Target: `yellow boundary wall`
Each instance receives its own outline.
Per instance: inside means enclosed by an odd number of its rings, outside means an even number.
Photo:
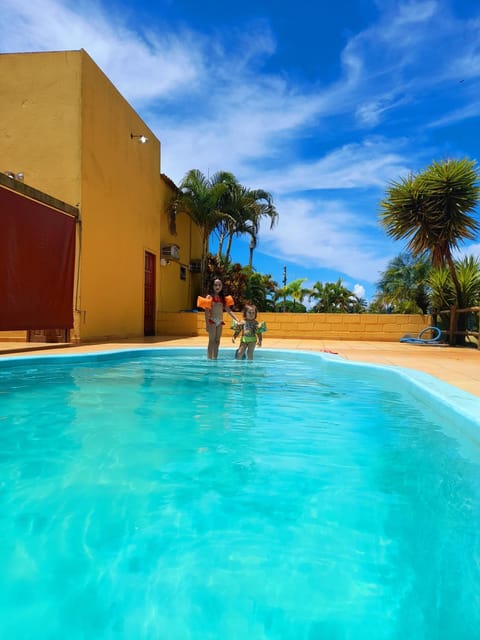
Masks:
[[[409,333],[415,336],[424,328],[432,323],[430,315],[376,314],[319,314],[271,313],[260,313],[258,317],[260,321],[265,321],[267,325],[267,332],[264,338],[325,339],[364,341],[389,341],[396,342],[404,335]],[[205,335],[205,318],[203,312],[188,312],[174,313],[160,312],[157,317],[157,334],[168,336],[197,336]],[[228,335],[231,322],[229,316],[225,315],[224,335]]]
[[[27,332],[24,330],[12,330],[10,331],[0,331],[0,342],[22,342],[26,341]]]
[[[377,314],[306,314],[284,313],[259,313],[259,320],[266,322],[268,330],[264,338],[323,339],[361,341],[373,341],[396,342],[405,334],[417,335],[422,329],[431,324],[432,320],[429,315]],[[205,336],[205,318],[203,312],[159,312],[157,316],[157,336]],[[26,341],[26,331],[0,331],[0,342],[17,341]],[[229,336],[231,322],[229,316],[224,313],[224,335]],[[114,339],[115,335],[108,338]]]

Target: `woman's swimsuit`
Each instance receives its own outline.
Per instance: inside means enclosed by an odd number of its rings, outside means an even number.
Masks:
[[[221,319],[223,318],[218,318],[214,319],[210,318],[208,319],[209,324],[215,324],[217,327],[225,325],[225,322]],[[212,296],[211,301],[213,307],[213,304],[222,304],[222,311],[223,313],[224,301],[220,296]]]
[[[224,298],[219,296],[214,296],[204,297],[198,296],[197,301],[197,306],[206,310],[210,310],[210,314],[213,304],[222,304],[222,314],[225,307],[232,307],[234,304],[234,299],[230,296],[225,296]],[[213,324],[217,326],[221,326],[225,324],[221,317],[213,319],[211,317],[207,320],[209,324]]]

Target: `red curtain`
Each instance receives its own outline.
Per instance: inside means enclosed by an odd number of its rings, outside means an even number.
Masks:
[[[0,330],[55,329],[73,328],[73,293],[75,250],[75,231],[76,219],[44,204],[29,199],[15,192],[0,187]]]

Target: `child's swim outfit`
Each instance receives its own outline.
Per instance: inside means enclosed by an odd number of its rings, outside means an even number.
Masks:
[[[246,320],[246,321],[238,323],[234,321],[231,328],[234,330],[234,338],[241,334],[242,334],[240,342],[248,344],[257,342],[257,337],[266,331],[266,325],[264,321],[260,323],[256,320]]]

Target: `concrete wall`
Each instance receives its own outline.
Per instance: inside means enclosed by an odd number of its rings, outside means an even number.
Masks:
[[[373,314],[305,314],[283,313],[260,313],[259,320],[267,323],[267,331],[264,336],[265,341],[269,338],[322,339],[369,341],[397,341],[405,334],[417,335],[420,331],[431,323],[431,317],[419,315]],[[162,313],[158,313],[157,330],[159,335],[195,336],[200,335],[205,335],[205,321],[203,312],[193,313]],[[230,336],[230,318],[225,314],[224,336]]]
[[[417,335],[422,329],[431,324],[431,317],[419,315],[371,314],[321,314],[261,313],[258,319],[266,322],[268,330],[264,336],[265,341],[270,338],[318,339],[397,342],[406,333]],[[157,334],[163,336],[206,336],[204,316],[203,312],[159,312],[157,319]],[[25,332],[0,332],[0,340],[24,341]],[[230,319],[225,314],[224,336],[231,336]]]
[[[144,263],[146,250],[156,258],[156,309],[168,311],[193,308],[200,279],[188,269],[190,258],[200,258],[200,231],[186,215],[179,216],[176,235],[169,234],[166,206],[175,191],[175,185],[166,183],[161,177],[160,158],[160,142],[85,51],[42,53],[0,54],[2,97],[0,101],[0,155],[3,165],[0,169],[24,173],[24,183],[80,209],[80,221],[77,227],[75,292],[74,297],[75,322],[71,337],[73,341],[81,341],[144,336]],[[161,246],[172,241],[180,246],[180,262],[161,266]],[[140,144],[130,133],[147,135],[148,143]],[[186,280],[180,278],[180,264],[186,267]]]

